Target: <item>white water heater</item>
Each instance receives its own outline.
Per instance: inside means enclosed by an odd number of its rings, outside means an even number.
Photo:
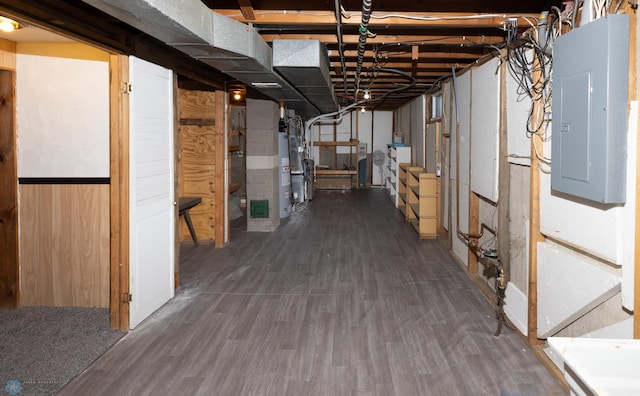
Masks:
[[[291,213],[291,178],[289,154],[289,140],[286,133],[280,131],[278,134],[279,158],[280,158],[279,165],[279,170],[280,186],[279,190],[280,214],[280,219],[289,217]]]

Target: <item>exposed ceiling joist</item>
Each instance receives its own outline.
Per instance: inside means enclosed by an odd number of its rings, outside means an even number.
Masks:
[[[434,82],[451,74],[452,69],[460,71],[489,54],[495,54],[506,38],[505,22],[517,27],[517,31],[521,33],[535,24],[540,12],[551,5],[562,6],[560,0],[528,0],[524,1],[496,0],[489,2],[482,0],[441,0],[417,1],[375,0],[372,5],[362,67],[364,84],[380,93],[406,84],[409,78],[398,74],[377,72],[379,67],[392,68],[411,76],[416,80],[416,85],[376,106],[385,109],[396,108],[429,89]],[[306,39],[319,40],[328,49],[329,72],[335,91],[346,97],[354,94],[355,75],[361,18],[362,0],[338,0],[342,11],[336,14],[336,2],[327,0],[200,0],[204,8],[252,26],[269,45],[276,39]],[[136,29],[77,0],[0,0],[1,9],[18,10],[12,15],[23,16],[48,29],[121,53],[147,53],[150,58],[160,52],[140,49],[150,47],[153,40]],[[209,74],[215,77],[217,86],[226,76],[201,61],[189,68],[189,59],[185,58],[179,62],[184,75],[192,75],[203,81],[202,76]],[[199,0],[180,0],[186,4],[194,4]],[[343,56],[339,55],[339,46],[343,51]],[[150,42],[142,47],[141,42]]]
[[[240,6],[241,14],[244,20],[248,22],[255,21],[256,17],[250,0],[238,0],[238,2]]]

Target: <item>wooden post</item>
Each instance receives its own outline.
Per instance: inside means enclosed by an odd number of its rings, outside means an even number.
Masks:
[[[531,345],[539,344],[537,329],[537,264],[538,260],[537,251],[537,243],[544,241],[544,237],[540,231],[540,166],[537,158],[538,154],[542,155],[542,142],[540,138],[537,134],[533,134],[531,138],[530,194],[530,199],[529,203],[530,211],[530,231],[529,254],[528,315],[528,340]],[[543,103],[536,101],[533,105],[534,107],[531,122],[532,129],[539,124],[539,119],[542,109]],[[542,78],[541,74],[539,70],[540,66],[536,60],[533,69],[533,80],[537,82]]]
[[[452,229],[453,225],[451,215],[453,211],[452,204],[453,199],[452,194],[451,161],[452,135],[454,144],[457,136],[453,132],[452,124],[454,116],[453,112],[454,100],[452,92],[453,90],[453,81],[448,81],[447,86],[449,87],[448,92],[449,104],[448,109],[450,110],[449,119],[445,128],[445,134],[448,135],[447,145],[443,154],[443,164],[448,152],[448,161],[442,172],[442,178],[448,187],[448,193],[446,199],[447,199],[448,215],[446,218],[448,224],[447,247],[450,252],[453,248],[453,242],[452,238],[455,233]],[[442,212],[444,220],[444,208]]]
[[[500,256],[500,261],[508,280],[510,275],[510,264],[509,260],[510,240],[509,214],[510,196],[510,165],[508,159],[507,101],[506,96],[507,88],[507,61],[502,61],[500,67],[500,115],[499,130],[498,187],[499,195],[498,204],[498,248]],[[501,52],[501,58],[506,57],[506,49]]]
[[[542,150],[540,138],[534,134],[531,139],[531,156],[530,179],[530,233],[529,256],[529,270],[528,303],[529,307],[528,316],[528,338],[531,345],[539,343],[537,335],[537,263],[538,259],[537,252],[537,243],[544,241],[544,237],[540,232],[540,170],[539,163],[536,156],[536,149],[539,154]],[[536,105],[542,105],[537,102]]]
[[[477,235],[479,232],[479,196],[473,192],[471,188],[472,160],[469,158],[468,164],[469,164],[468,170],[469,180],[468,192],[469,198],[469,218],[468,231],[469,235]],[[472,274],[477,274],[478,259],[475,252],[476,250],[476,246],[471,246],[472,242],[479,242],[475,239],[469,238],[468,261],[468,272]],[[473,100],[470,100],[469,123],[469,151],[468,155],[471,156],[473,141]],[[470,70],[470,93],[469,91],[470,98],[473,98],[473,70]],[[457,152],[457,156],[459,156],[460,152]]]
[[[417,61],[419,58],[419,45],[413,45],[412,48],[412,54],[411,58],[413,61]]]
[[[125,300],[125,296],[130,293],[129,284],[129,96],[125,86],[129,79],[129,64],[127,56],[117,55],[110,55],[110,203],[111,236],[110,243],[110,324],[112,328],[125,331],[129,330],[129,304]]]
[[[17,308],[19,301],[19,267],[18,244],[18,190],[16,148],[15,97],[15,72],[0,70],[0,253],[0,308]]]
[[[225,181],[226,181],[225,160],[228,150],[225,141],[226,130],[225,115],[226,102],[227,93],[223,91],[216,91],[215,96],[216,120],[215,143],[215,202],[215,247],[223,247],[226,242],[225,235],[226,222],[228,218],[225,214],[225,204],[229,198],[227,198],[228,190]]]
[[[479,232],[479,204],[480,200],[478,195],[469,189],[469,228],[468,233],[471,235],[477,235]],[[478,258],[475,252],[475,246],[470,246],[474,242],[478,242],[476,238],[469,238],[468,261],[468,272],[471,274],[477,274],[478,266]]]

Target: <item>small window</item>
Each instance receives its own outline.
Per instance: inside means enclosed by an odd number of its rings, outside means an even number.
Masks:
[[[442,94],[440,91],[439,93],[433,94],[431,97],[431,106],[430,119],[432,120],[437,119],[441,119],[442,117]]]

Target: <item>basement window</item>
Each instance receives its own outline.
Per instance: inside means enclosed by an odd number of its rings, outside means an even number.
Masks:
[[[431,96],[431,103],[430,120],[437,120],[442,118],[442,93],[440,92],[436,93]]]

